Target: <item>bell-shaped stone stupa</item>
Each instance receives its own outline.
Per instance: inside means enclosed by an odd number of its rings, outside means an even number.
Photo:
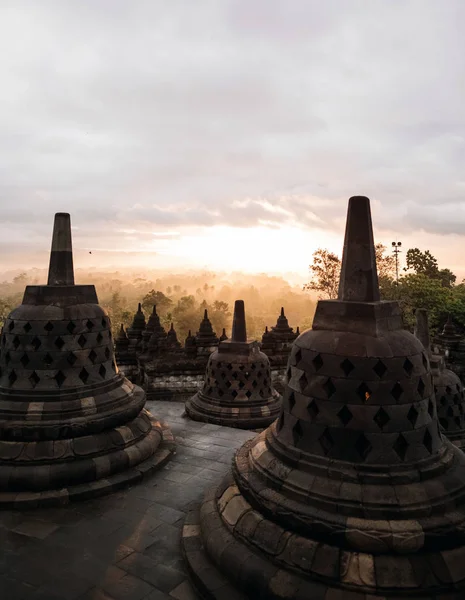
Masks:
[[[129,339],[139,341],[142,339],[143,333],[146,327],[146,321],[144,313],[143,314],[141,303],[139,303],[137,312],[135,313],[131,327],[128,328],[127,333]]]
[[[194,420],[247,429],[264,428],[279,416],[281,405],[281,397],[272,386],[269,360],[259,349],[258,342],[247,342],[244,302],[238,299],[235,304],[231,339],[222,341],[217,350],[212,353],[208,361],[203,389],[186,402],[186,414]]]
[[[55,218],[49,270],[48,285],[26,286],[23,303],[6,318],[1,338],[0,375],[0,505],[17,507],[40,504],[61,503],[105,493],[137,480],[164,462],[172,452],[172,436],[144,409],[145,393],[122,376],[115,363],[113,343],[108,315],[99,305],[94,285],[74,285],[70,214],[58,213]]]
[[[465,455],[440,433],[428,356],[419,339],[403,329],[398,302],[380,301],[369,200],[364,197],[352,197],[349,204],[338,299],[318,302],[312,329],[302,333],[293,344],[281,418],[239,450],[234,458],[232,471],[214,491],[208,493],[200,509],[189,514],[183,531],[183,547],[194,584],[204,598],[249,598],[319,600],[399,600],[404,598],[454,600],[465,599]]]
[[[415,334],[427,350],[430,361],[437,407],[438,419],[444,433],[454,444],[463,449],[465,445],[465,400],[463,386],[459,377],[452,371],[446,368],[444,356],[431,350],[427,311],[423,309],[416,309],[415,314],[416,319]]]

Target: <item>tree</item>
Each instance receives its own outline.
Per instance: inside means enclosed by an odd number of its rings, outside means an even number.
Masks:
[[[151,312],[153,305],[156,305],[158,314],[162,314],[168,311],[172,305],[173,301],[160,291],[156,291],[153,289],[144,296],[142,303],[142,308],[147,312]]]
[[[319,292],[319,297],[333,299],[337,298],[338,292],[340,271],[341,265],[339,257],[335,254],[330,252],[326,249],[319,248],[313,254],[313,262],[309,267],[311,275],[310,282],[304,285],[303,289]]]
[[[417,274],[422,274],[431,278],[436,278],[439,270],[436,258],[427,250],[424,253],[417,248],[413,248],[408,250],[406,254],[406,266],[403,271],[411,269]]]
[[[230,323],[231,314],[228,303],[221,301],[216,300],[213,303],[212,307],[209,311],[209,317],[212,323],[213,328],[219,337],[220,336],[223,328],[227,328]]]
[[[396,264],[395,257],[389,254],[385,254],[387,248],[382,244],[378,242],[375,246],[376,260],[377,270],[379,279],[386,278],[393,279],[395,275],[395,270]]]

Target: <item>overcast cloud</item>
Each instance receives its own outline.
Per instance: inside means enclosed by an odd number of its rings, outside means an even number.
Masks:
[[[245,228],[263,223],[272,228],[284,223],[339,230],[349,195],[362,194],[372,197],[377,227],[391,231],[464,234],[465,228],[465,1],[457,0],[39,0],[0,1],[0,254],[4,257],[22,248],[40,247],[49,235],[54,211],[71,211],[80,245],[135,249],[134,242],[118,233],[121,229],[136,230],[140,240],[151,231],[180,231],[185,227],[228,224]]]

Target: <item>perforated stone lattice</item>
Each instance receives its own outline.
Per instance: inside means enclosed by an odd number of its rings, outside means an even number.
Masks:
[[[283,412],[277,424],[278,436],[302,450],[336,459],[360,462],[378,461],[387,463],[409,461],[410,450],[421,445],[423,458],[431,455],[439,445],[439,434],[437,430],[434,395],[431,377],[427,372],[428,360],[424,353],[396,358],[343,357],[300,348],[295,343],[289,362],[287,375],[288,383],[283,400]],[[462,405],[463,392],[451,388],[452,402],[443,401],[445,406],[455,405],[450,414],[456,423],[464,421],[464,411]],[[391,452],[385,451],[390,446]]]
[[[458,381],[456,382],[451,381],[450,385],[435,385],[434,389],[436,397],[438,417],[441,426],[446,434],[453,434],[465,430],[465,400],[462,383]]]
[[[203,393],[208,396],[226,401],[229,399],[238,401],[242,399],[247,400],[254,401],[254,399],[261,400],[272,396],[271,381],[271,371],[269,365],[261,361],[248,364],[235,364],[230,362],[216,361],[209,360],[207,366],[205,380],[203,388]]]
[[[78,387],[83,385],[99,383],[112,378],[117,371],[114,355],[109,318],[100,316],[96,318],[77,319],[66,321],[41,321],[37,320],[25,321],[6,320],[1,341],[2,352],[0,356],[0,386],[5,388],[20,389],[57,389]]]

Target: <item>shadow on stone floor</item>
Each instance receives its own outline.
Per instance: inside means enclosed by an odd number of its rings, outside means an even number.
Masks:
[[[215,484],[227,470],[236,449],[246,440],[256,436],[253,432],[194,422],[183,417],[184,405],[180,403],[149,402],[146,407],[169,424],[177,442],[176,454],[164,468],[146,481],[112,495],[59,508],[18,511],[6,510],[0,512],[0,599],[17,600],[192,600],[196,598],[188,581],[181,555],[180,537],[185,515],[193,503],[199,502],[206,489]]]

